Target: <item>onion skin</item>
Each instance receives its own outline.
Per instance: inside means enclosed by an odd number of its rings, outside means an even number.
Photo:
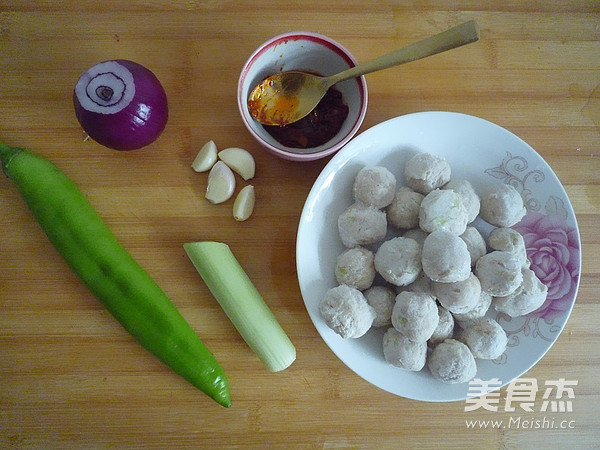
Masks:
[[[168,104],[166,94],[159,80],[150,70],[139,64],[132,61],[119,59],[102,63],[116,63],[128,70],[133,78],[135,93],[129,103],[120,111],[106,114],[89,110],[81,103],[86,99],[80,100],[76,86],[73,95],[73,99],[76,116],[81,126],[94,141],[109,148],[117,150],[135,150],[146,146],[158,139],[165,127],[168,120]],[[78,84],[82,82],[82,78],[90,71],[94,70],[98,64],[84,73]],[[80,96],[86,94],[79,92]]]

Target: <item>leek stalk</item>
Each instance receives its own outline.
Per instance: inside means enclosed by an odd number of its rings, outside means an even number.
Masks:
[[[263,298],[235,257],[229,246],[220,242],[204,241],[183,244],[184,249],[211,292],[242,337],[271,373],[280,371],[290,366],[296,358],[296,349],[265,302]]]

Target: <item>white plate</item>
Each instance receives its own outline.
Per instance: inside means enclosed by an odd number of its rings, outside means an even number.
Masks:
[[[495,361],[478,361],[477,379],[492,381],[492,387],[499,388],[520,377],[535,364],[551,347],[563,329],[573,307],[578,286],[581,260],[579,231],[572,207],[560,182],[550,167],[527,143],[505,129],[482,119],[462,114],[445,112],[425,112],[406,115],[386,121],[358,135],[331,159],[316,180],[307,198],[300,220],[297,241],[297,272],[302,295],[308,312],[316,328],[331,350],[354,372],[372,384],[395,395],[418,400],[437,402],[463,400],[473,395],[473,390],[469,391],[469,383],[450,385],[435,380],[426,369],[415,373],[391,366],[384,359],[382,349],[382,329],[371,329],[363,338],[343,340],[326,325],[318,311],[320,301],[326,291],[336,285],[334,269],[337,256],[344,250],[337,231],[337,219],[340,213],[353,202],[351,188],[356,174],[364,165],[383,165],[394,173],[400,186],[404,183],[403,170],[406,161],[417,152],[428,152],[444,157],[450,164],[454,178],[467,178],[478,191],[492,183],[509,183],[519,189],[529,211],[521,223],[521,233],[527,225],[526,242],[533,269],[549,288],[548,300],[540,310],[528,316],[514,319],[490,310],[489,315],[499,321],[508,334],[509,342],[506,352]],[[485,235],[489,230],[479,219],[474,223]]]

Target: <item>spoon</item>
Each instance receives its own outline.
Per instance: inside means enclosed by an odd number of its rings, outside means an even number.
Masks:
[[[251,116],[260,123],[267,125],[273,125],[284,126],[297,121],[309,114],[317,105],[330,87],[337,83],[369,73],[420,59],[471,43],[479,40],[479,30],[475,21],[469,21],[442,32],[364,63],[330,76],[322,77],[299,71],[290,71],[280,72],[267,78],[257,85],[249,95],[248,106]]]

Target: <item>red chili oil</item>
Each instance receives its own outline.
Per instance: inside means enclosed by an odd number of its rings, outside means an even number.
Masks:
[[[266,131],[276,140],[283,145],[293,148],[313,148],[324,144],[334,137],[339,131],[348,115],[349,110],[348,106],[344,103],[341,92],[334,87],[331,87],[312,112],[298,121],[288,125],[282,126],[271,126],[263,125]]]

